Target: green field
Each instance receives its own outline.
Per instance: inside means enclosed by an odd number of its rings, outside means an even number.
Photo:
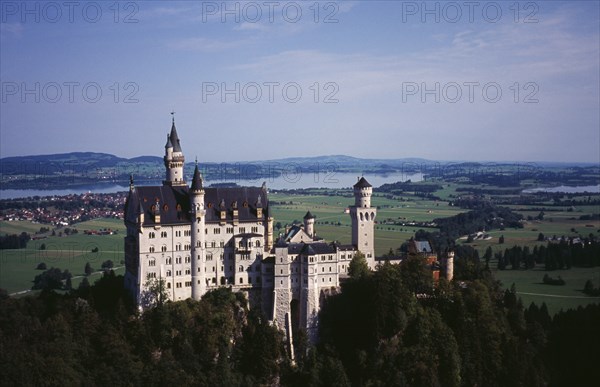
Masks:
[[[563,310],[587,304],[600,302],[600,297],[590,297],[585,295],[582,291],[587,280],[593,280],[595,287],[600,286],[600,267],[594,268],[572,268],[568,270],[559,270],[547,272],[542,268],[538,268],[531,270],[502,270],[504,271],[493,270],[494,276],[503,283],[504,288],[510,288],[514,282],[518,295],[522,300],[525,307],[529,306],[534,301],[538,306],[545,302],[551,315]],[[555,278],[559,276],[564,279],[566,284],[562,286],[556,286],[544,284],[542,280],[545,274]]]
[[[11,250],[0,250],[0,288],[4,288],[10,294],[27,290],[31,288],[34,277],[43,271],[36,270],[38,263],[45,262],[48,268],[56,267],[62,270],[68,269],[74,277],[72,283],[75,288],[83,278],[85,264],[89,262],[95,270],[100,270],[103,261],[112,260],[115,266],[117,275],[124,272],[122,261],[124,260],[123,249],[123,237],[125,229],[122,220],[114,219],[99,219],[80,223],[71,227],[79,230],[78,234],[67,236],[49,236],[44,239],[29,241],[27,249]],[[0,233],[19,233],[23,231],[38,231],[41,225],[28,222],[0,222]],[[119,232],[115,235],[84,235],[83,231],[87,229],[100,229],[102,228],[110,228]],[[46,250],[39,250],[42,244],[46,245]],[[97,253],[91,252],[95,248],[99,248]],[[56,229],[57,234],[61,229]]]
[[[343,213],[345,209],[355,203],[353,198],[341,196],[313,195],[295,195],[276,193],[272,193],[269,200],[284,204],[271,204],[276,223],[280,222],[282,226],[289,225],[294,221],[300,222],[308,210],[317,217],[315,229],[318,236],[330,241],[336,240],[342,243],[351,243],[351,220],[349,214]],[[401,226],[381,223],[386,221],[425,222],[438,218],[451,216],[464,211],[450,206],[447,202],[416,199],[412,197],[403,197],[401,201],[397,199],[391,199],[375,194],[372,199],[372,206],[378,206],[377,221],[375,236],[376,255],[386,254],[391,249],[396,250],[404,242],[412,237],[416,231],[423,227]],[[275,229],[275,233],[284,232],[283,228],[279,230]]]
[[[67,236],[58,236],[61,229],[55,229],[57,236],[49,236],[44,239],[30,241],[26,250],[0,250],[0,287],[11,293],[25,291],[31,288],[33,277],[41,272],[35,269],[40,262],[45,262],[48,268],[53,267],[70,270],[74,277],[72,285],[76,286],[81,281],[85,265],[88,261],[95,269],[99,269],[102,262],[109,259],[115,263],[117,273],[123,272],[123,238],[125,230],[122,220],[114,219],[99,219],[70,226],[79,230],[78,234]],[[431,200],[409,195],[396,196],[392,199],[376,192],[372,199],[372,205],[378,207],[375,237],[376,255],[380,256],[398,248],[404,242],[410,239],[421,226],[403,226],[388,224],[394,222],[428,222],[434,219],[452,216],[467,210],[451,206],[447,202],[461,193],[455,190],[464,185],[443,183],[443,189],[434,193],[443,200]],[[275,235],[285,232],[285,226],[301,221],[308,210],[316,216],[315,233],[327,241],[338,241],[344,244],[351,243],[351,220],[345,209],[354,204],[354,200],[350,192],[346,195],[329,196],[325,190],[314,195],[281,193],[271,193],[269,197],[276,226],[280,222],[281,228],[275,228]],[[580,206],[576,208],[558,207],[559,211],[547,211],[543,220],[526,221],[521,229],[492,230],[488,232],[492,239],[470,243],[482,256],[489,245],[495,252],[517,245],[532,247],[546,242],[536,241],[540,232],[547,236],[599,235],[600,221],[579,220],[580,215],[600,212],[597,206]],[[494,272],[507,288],[514,282],[526,306],[533,301],[537,303],[546,302],[551,312],[592,302],[598,302],[597,298],[586,297],[581,291],[586,280],[591,279],[595,281],[595,286],[600,286],[600,268],[588,269],[576,268],[566,271],[551,272],[551,276],[561,275],[567,284],[563,286],[542,285],[543,270],[515,271],[509,270]],[[33,235],[44,225],[23,221],[5,222],[0,220],[0,234],[19,234],[24,231]],[[108,228],[119,231],[116,235],[91,236],[82,234],[84,230]],[[535,217],[540,213],[525,206],[511,205],[512,209],[527,217]],[[497,240],[503,234],[506,243],[500,245]],[[42,244],[46,245],[46,250],[39,250]],[[92,249],[97,247],[99,251],[93,254]],[[497,263],[491,262],[491,266],[494,270]],[[459,239],[458,244],[467,242]]]

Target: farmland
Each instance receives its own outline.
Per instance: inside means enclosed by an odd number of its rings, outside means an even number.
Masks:
[[[495,253],[515,245],[531,247],[548,243],[537,239],[540,233],[547,237],[599,237],[600,221],[596,216],[600,211],[597,201],[600,194],[556,195],[523,205],[521,196],[516,194],[514,188],[509,189],[489,184],[472,185],[461,181],[438,180],[421,184],[437,188],[426,194],[419,190],[419,183],[412,183],[413,191],[406,189],[396,192],[375,190],[371,203],[378,208],[375,236],[376,255],[380,256],[396,250],[420,229],[433,232],[438,230],[432,222],[437,219],[450,217],[470,210],[456,204],[465,198],[501,202],[515,212],[523,216],[522,228],[509,227],[485,231],[491,238],[468,243],[482,255],[489,246]],[[61,227],[36,236],[43,224],[24,220],[0,221],[0,235],[27,233],[42,239],[31,240],[25,249],[13,250],[0,250],[0,287],[12,294],[29,290],[34,277],[42,272],[35,269],[39,263],[69,271],[73,274],[73,286],[77,286],[82,279],[85,264],[89,262],[98,271],[103,261],[112,260],[117,268],[116,273],[123,273],[123,242],[124,226],[121,219],[100,218],[72,224],[69,228],[77,230],[77,233],[64,234]],[[300,222],[308,210],[316,216],[315,230],[318,236],[328,241],[351,242],[351,221],[346,209],[355,202],[350,190],[299,189],[301,190],[271,192],[269,196],[271,214],[275,219],[275,235],[285,232],[285,227]],[[541,266],[531,270],[497,270],[493,259],[489,266],[506,288],[514,283],[525,304],[546,302],[552,313],[565,308],[599,301],[581,293],[586,280],[593,280],[596,287],[600,285],[600,270],[596,268],[581,268],[552,272],[553,276],[560,275],[566,281],[566,286],[550,286],[542,284],[541,279],[545,272]],[[116,233],[110,235],[85,235],[83,231],[109,229]],[[455,240],[459,244],[467,243],[466,236]],[[494,194],[475,195],[479,191]],[[499,243],[500,236],[504,236],[504,244]]]
[[[73,286],[76,287],[83,278],[85,265],[89,262],[95,270],[99,270],[103,261],[112,260],[117,268],[116,273],[123,273],[123,242],[124,226],[121,220],[115,219],[97,219],[76,224],[70,228],[79,230],[78,234],[49,236],[45,239],[33,240],[29,242],[27,248],[15,250],[0,250],[0,287],[6,289],[10,294],[31,289],[33,278],[42,272],[36,268],[39,263],[45,263],[48,268],[53,267],[69,270],[73,276]],[[28,222],[0,222],[0,229],[2,233],[15,233],[28,230],[37,231],[41,225]],[[83,231],[90,229],[109,229],[116,230],[117,234],[109,235],[84,235]],[[97,248],[98,252],[91,252]]]

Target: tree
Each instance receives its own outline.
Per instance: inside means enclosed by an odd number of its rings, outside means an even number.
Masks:
[[[545,239],[545,238],[544,234],[540,232],[538,235],[537,240],[538,241],[544,241]]]
[[[85,275],[88,276],[93,273],[93,269],[90,263],[88,261],[85,266],[84,271]]]
[[[150,278],[152,279],[148,279],[144,285],[145,290],[141,293],[141,305],[144,309],[162,306],[169,298],[169,294],[167,290],[165,280],[163,279],[154,279]]]
[[[588,294],[592,292],[594,288],[593,289],[593,284],[591,280],[587,280],[584,286],[584,293]]]
[[[46,244],[44,243],[42,243],[39,248],[41,250],[46,250]]]
[[[367,263],[365,256],[359,250],[355,255],[349,265],[348,272],[350,276],[355,279],[359,279],[364,277],[370,274],[370,270]]]
[[[493,251],[491,247],[492,246],[488,246],[486,250],[483,258],[484,258],[486,265],[486,269],[489,269],[489,263],[493,255]]]
[[[32,289],[61,289],[63,285],[62,282],[63,277],[60,269],[56,268],[52,268],[34,277],[34,284]]]
[[[36,270],[47,270],[47,265],[43,262],[42,262],[37,265]]]
[[[504,235],[501,235],[499,238],[499,244],[504,244],[505,240]]]
[[[78,289],[81,290],[89,289],[90,288],[90,284],[88,278],[86,277],[84,277],[82,281],[80,283]]]
[[[418,254],[419,255],[410,255],[402,261],[401,265],[400,276],[405,286],[412,292],[416,294],[425,293],[430,293],[433,288],[433,279],[431,271],[425,259],[422,255]]]
[[[112,260],[106,260],[108,261],[104,261],[101,266],[103,270],[104,269],[112,269],[114,266],[114,264]]]

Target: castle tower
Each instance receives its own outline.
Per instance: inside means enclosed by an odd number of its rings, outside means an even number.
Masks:
[[[167,137],[167,141],[165,147],[164,163],[166,168],[166,179],[162,184],[176,186],[183,186],[187,185],[183,177],[183,170],[185,159],[181,147],[179,138],[176,129],[173,116],[171,132]]]
[[[192,299],[199,300],[206,292],[206,287],[205,260],[206,256],[205,247],[205,216],[206,212],[204,205],[205,192],[203,188],[203,180],[197,164],[196,165],[190,190],[191,212],[191,247],[192,251],[191,256],[192,260],[191,264],[192,278]]]
[[[304,230],[310,237],[314,239],[315,235],[315,232],[314,227],[316,216],[312,215],[310,211],[309,210],[303,218],[304,222]]]
[[[286,340],[289,344],[293,342],[292,329],[292,324],[297,323],[292,321],[291,310],[292,293],[290,279],[290,264],[288,254],[288,248],[286,243],[280,238],[275,246],[274,282],[273,299],[273,321],[278,328],[286,333]],[[290,347],[290,355],[293,356],[293,352]]]
[[[362,176],[353,187],[355,200],[355,205],[350,207],[350,211],[352,222],[352,243],[360,252],[364,254],[368,264],[371,269],[375,268],[374,228],[374,225],[377,209],[371,207],[372,185]]]
[[[452,251],[448,252],[448,254],[446,264],[446,278],[448,281],[452,281],[453,277],[454,263],[454,253],[455,252]]]

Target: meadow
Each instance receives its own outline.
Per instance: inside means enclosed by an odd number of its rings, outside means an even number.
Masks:
[[[600,286],[600,267],[592,268],[582,268],[576,267],[566,270],[545,271],[542,266],[531,270],[492,270],[496,279],[500,280],[505,288],[510,288],[514,282],[518,295],[526,308],[534,301],[538,306],[545,302],[551,315],[563,310],[600,302],[600,297],[592,297],[585,295],[582,291],[587,280],[592,280],[595,287]],[[565,285],[561,286],[544,284],[542,280],[545,274],[555,278],[559,276],[565,281]]]
[[[123,237],[126,229],[121,219],[98,219],[69,226],[78,230],[77,234],[59,236],[61,229],[55,229],[57,235],[30,241],[26,249],[16,250],[0,250],[0,288],[6,289],[10,295],[31,289],[33,278],[42,271],[35,269],[43,261],[49,267],[56,267],[69,270],[73,276],[73,286],[77,286],[83,278],[85,264],[89,262],[96,271],[91,277],[99,276],[102,261],[113,260],[118,275],[123,273]],[[375,192],[371,204],[378,207],[375,237],[376,255],[380,256],[396,250],[420,229],[437,230],[419,225],[410,225],[411,222],[430,222],[434,219],[452,216],[467,210],[449,205],[450,200],[460,194],[456,189],[464,185],[454,183],[444,184],[442,189],[434,193],[442,200],[433,200],[408,194],[392,196]],[[270,193],[269,198],[272,215],[275,219],[275,236],[285,232],[285,227],[301,221],[308,210],[316,217],[315,229],[318,236],[328,241],[336,241],[348,245],[351,241],[351,221],[346,209],[354,203],[351,192],[332,195],[318,190],[311,194],[296,194],[282,191]],[[496,271],[496,262],[492,261],[490,265],[496,277],[508,288],[514,283],[526,306],[533,301],[539,304],[546,302],[550,311],[554,313],[562,309],[599,301],[599,299],[585,296],[581,291],[588,278],[594,281],[595,286],[600,286],[600,268],[574,268],[569,270],[550,272],[551,277],[561,276],[566,282],[566,286],[551,286],[542,284],[543,269]],[[496,252],[516,245],[531,247],[546,243],[537,240],[539,232],[548,237],[557,236],[598,235],[600,221],[578,220],[581,215],[600,212],[597,206],[580,206],[576,208],[556,207],[557,211],[547,212],[542,220],[523,221],[523,228],[487,231],[492,239],[475,241],[469,244],[478,250],[481,256],[489,246]],[[44,225],[24,221],[0,222],[0,234],[19,234],[24,231],[32,235]],[[526,206],[510,205],[512,209],[522,214],[524,218],[537,216],[539,212]],[[83,230],[111,229],[118,232],[113,235],[84,235]],[[499,244],[499,236],[504,236],[505,244]],[[466,239],[459,239],[456,243],[466,243]],[[405,225],[392,224],[404,221]]]
[[[54,267],[63,270],[69,270],[73,276],[72,283],[76,288],[83,278],[85,265],[89,262],[94,270],[98,271],[90,280],[99,275],[102,262],[112,260],[116,268],[114,273],[123,274],[124,270],[122,262],[124,258],[123,247],[123,239],[125,228],[122,220],[114,219],[97,219],[76,224],[69,227],[78,230],[77,234],[58,236],[62,229],[55,229],[57,236],[49,236],[43,239],[31,240],[26,249],[10,250],[0,250],[0,288],[6,289],[9,294],[28,291],[32,287],[34,276],[41,274],[42,270],[36,270],[37,264],[44,262],[48,268]],[[1,221],[0,226],[0,233],[19,233],[23,231],[32,232],[38,231],[42,225],[25,221],[9,222]],[[84,235],[83,230],[95,230],[109,228],[118,232],[113,235]],[[97,248],[98,252],[91,252]],[[41,249],[44,244],[46,249]]]

